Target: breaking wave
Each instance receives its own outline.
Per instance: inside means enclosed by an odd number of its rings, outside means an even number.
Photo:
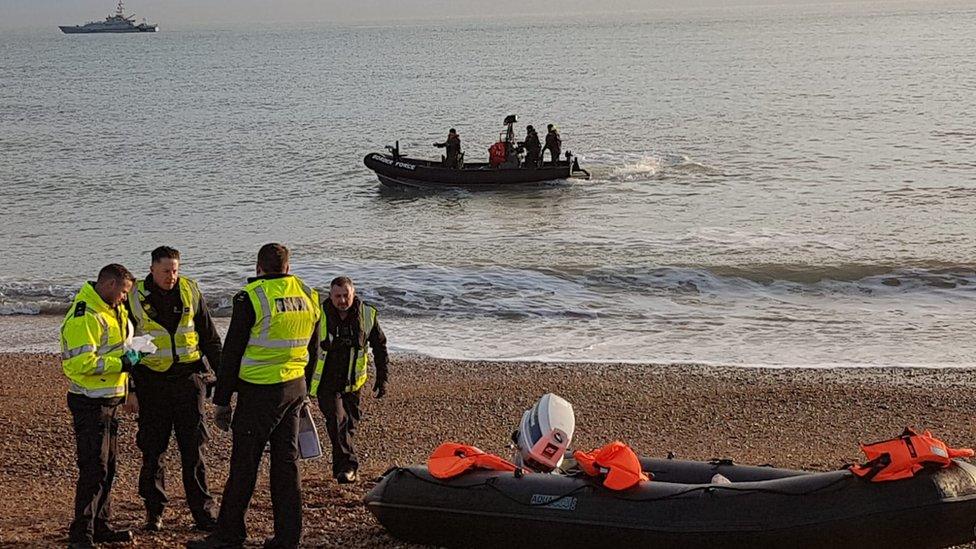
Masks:
[[[367,264],[306,264],[296,267],[296,272],[315,287],[324,288],[337,271],[351,273],[366,299],[375,302],[386,314],[400,317],[479,318],[492,317],[502,319],[542,318],[587,319],[641,315],[642,306],[633,305],[634,301],[659,300],[674,303],[700,298],[733,302],[768,299],[783,296],[823,298],[854,296],[862,298],[901,296],[976,298],[976,266],[929,263],[906,266],[865,263],[830,265],[780,264],[713,266],[680,265],[651,267],[610,267],[589,269],[541,268],[521,268],[490,266],[455,267],[424,264],[393,265],[375,262]],[[63,314],[78,285],[0,280],[0,315],[30,315]],[[241,285],[203,285],[208,302],[217,315],[229,315],[232,296]],[[237,277],[208,275],[206,280],[233,280]]]

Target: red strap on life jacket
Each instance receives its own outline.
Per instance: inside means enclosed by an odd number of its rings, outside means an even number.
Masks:
[[[514,471],[518,468],[510,462],[498,456],[487,453],[473,446],[450,442],[445,442],[436,448],[428,459],[427,463],[428,469],[432,476],[442,479],[452,478],[472,469],[481,469],[507,471]]]
[[[586,474],[596,477],[606,472],[606,477],[603,483],[605,487],[615,490],[624,490],[632,487],[643,481],[649,481],[648,476],[643,473],[637,454],[629,446],[619,441],[615,441],[605,446],[591,452],[575,451],[574,457],[580,467]]]
[[[974,450],[967,448],[950,448],[942,441],[932,436],[930,431],[919,433],[909,426],[901,435],[895,438],[866,445],[860,445],[868,461],[850,468],[851,472],[858,476],[874,482],[882,482],[910,478],[926,467],[946,468],[950,466],[954,458],[974,456]]]

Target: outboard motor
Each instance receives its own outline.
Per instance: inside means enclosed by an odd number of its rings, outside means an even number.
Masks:
[[[522,468],[541,473],[548,473],[559,467],[571,442],[575,427],[575,418],[572,405],[561,397],[551,393],[546,393],[533,406],[523,414],[519,427],[511,436],[516,449],[515,463]]]

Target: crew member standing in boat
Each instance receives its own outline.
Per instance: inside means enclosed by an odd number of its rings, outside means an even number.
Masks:
[[[322,351],[311,380],[310,394],[317,397],[320,408],[325,416],[327,429],[332,445],[332,465],[334,477],[341,483],[356,483],[359,464],[353,440],[357,424],[361,417],[360,404],[360,391],[367,381],[368,356],[372,347],[376,368],[376,379],[373,385],[373,395],[381,399],[386,393],[388,374],[388,357],[386,337],[379,325],[376,309],[355,295],[355,288],[351,279],[341,276],[331,281],[329,298],[322,304],[322,315],[319,327]]]
[[[526,136],[525,141],[521,144],[524,148],[526,152],[525,162],[525,166],[530,167],[538,167],[541,160],[541,143],[538,135],[533,126],[530,125],[526,127]]]
[[[559,161],[559,157],[561,153],[561,139],[557,129],[552,123],[547,125],[548,132],[546,136],[546,141],[545,146],[543,149],[543,156],[546,149],[549,150],[554,164]]]
[[[452,168],[460,168],[461,141],[459,135],[454,128],[451,128],[446,141],[442,143],[434,143],[434,146],[440,148],[446,148],[446,166]]]

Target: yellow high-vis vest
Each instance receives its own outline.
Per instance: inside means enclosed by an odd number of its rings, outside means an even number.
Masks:
[[[122,370],[123,345],[129,333],[128,313],[124,305],[113,308],[103,301],[96,291],[92,283],[85,283],[75,298],[62,323],[60,333],[62,368],[69,381],[69,392],[93,398],[120,397],[126,395],[128,376]]]
[[[200,360],[202,356],[199,347],[199,337],[195,328],[194,318],[198,310],[201,294],[196,281],[183,277],[178,277],[178,286],[183,307],[182,316],[174,334],[170,334],[167,329],[152,318],[151,305],[148,301],[145,286],[145,280],[139,280],[129,295],[129,307],[135,319],[135,335],[151,335],[158,350],[154,353],[143,357],[140,364],[158,372],[165,372],[177,363],[191,363]]]
[[[247,293],[255,313],[255,321],[241,362],[239,378],[246,382],[263,385],[275,384],[292,380],[305,376],[305,369],[309,359],[308,345],[321,313],[317,292],[309,287],[296,276],[288,275],[278,278],[267,278],[255,280],[244,287],[243,291]]]
[[[362,348],[351,348],[348,367],[348,376],[342,392],[354,392],[360,390],[367,381],[368,373],[369,347],[368,338],[375,324],[377,312],[375,308],[361,301],[359,314],[360,326],[365,342]],[[328,351],[322,351],[317,362],[310,389],[310,395],[316,397],[324,372]],[[319,333],[321,338],[331,344],[332,336],[328,331],[327,316],[324,312],[321,316]]]

